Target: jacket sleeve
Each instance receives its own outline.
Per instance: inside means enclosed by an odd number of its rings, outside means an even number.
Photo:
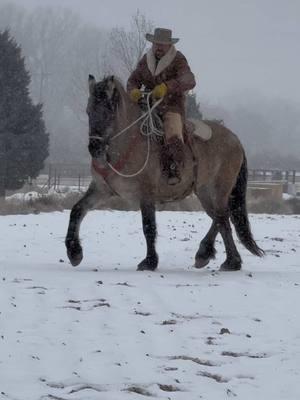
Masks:
[[[131,74],[128,79],[127,84],[127,92],[129,92],[133,89],[136,88],[140,89],[143,83],[143,79],[144,63],[145,62],[144,57],[138,62],[136,69],[135,67],[135,69]]]
[[[181,93],[190,90],[194,88],[196,84],[195,77],[190,68],[186,59],[184,55],[180,53],[178,58],[176,61],[176,73],[174,79],[169,80],[165,82],[167,86],[170,93]]]

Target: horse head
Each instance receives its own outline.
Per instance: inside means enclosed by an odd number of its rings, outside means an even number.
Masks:
[[[117,87],[121,84],[112,76],[108,77],[97,83],[93,75],[89,75],[89,97],[86,111],[87,111],[89,122],[89,143],[88,148],[90,153],[93,158],[105,158],[106,151],[108,147],[111,134],[114,130],[114,125],[120,98],[120,93]]]

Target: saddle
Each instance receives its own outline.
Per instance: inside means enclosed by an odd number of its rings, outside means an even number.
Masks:
[[[212,130],[210,126],[205,123],[201,120],[195,119],[191,119],[186,120],[184,126],[184,138],[185,142],[188,142],[194,136],[201,139],[201,140],[205,141],[209,140],[212,136]]]

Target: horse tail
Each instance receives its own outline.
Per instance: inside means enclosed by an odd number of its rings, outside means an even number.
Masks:
[[[260,257],[264,255],[264,251],[259,247],[253,238],[248,217],[246,202],[247,182],[248,176],[247,161],[245,153],[244,154],[243,163],[242,163],[236,183],[232,191],[229,202],[230,216],[231,220],[234,224],[237,235],[242,244],[253,254]]]

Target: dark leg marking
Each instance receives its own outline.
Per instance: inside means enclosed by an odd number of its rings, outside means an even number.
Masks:
[[[140,205],[142,216],[143,231],[145,236],[147,247],[147,254],[145,259],[138,264],[137,270],[141,271],[146,270],[150,270],[152,271],[156,269],[158,264],[158,256],[155,249],[155,244],[157,232],[156,228],[155,211],[155,205],[153,202],[142,200]]]

